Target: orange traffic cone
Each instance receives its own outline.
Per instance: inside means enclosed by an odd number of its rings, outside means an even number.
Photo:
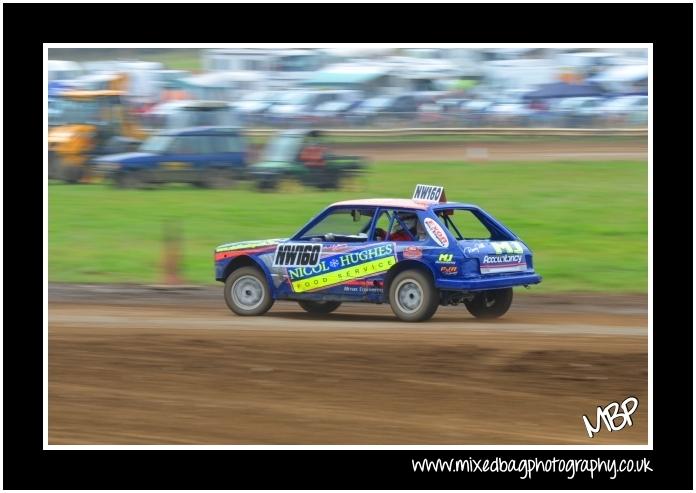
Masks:
[[[169,285],[183,285],[183,280],[180,275],[181,251],[181,236],[179,226],[172,223],[166,223],[164,227],[163,258],[164,284]]]

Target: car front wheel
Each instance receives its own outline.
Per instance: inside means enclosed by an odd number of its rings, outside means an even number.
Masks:
[[[240,268],[229,275],[225,282],[225,290],[224,294],[225,300],[229,308],[238,315],[243,316],[249,316],[262,315],[270,309],[274,302],[265,275],[257,268],[249,266]]]
[[[472,300],[464,302],[469,312],[477,318],[488,319],[498,318],[505,314],[509,309],[511,305],[513,296],[513,291],[511,287],[502,289],[483,291],[476,294]]]
[[[417,270],[409,270],[397,274],[390,284],[389,293],[389,301],[394,314],[401,320],[407,322],[418,322],[430,319],[436,311],[439,305],[439,295],[431,277]]]

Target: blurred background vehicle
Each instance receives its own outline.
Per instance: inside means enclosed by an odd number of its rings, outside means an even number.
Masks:
[[[48,177],[72,183],[77,183],[85,177],[89,161],[97,156],[132,149],[145,137],[145,133],[129,115],[124,106],[123,91],[111,89],[103,90],[76,90],[63,92],[54,103],[55,111],[59,112],[59,122],[50,129],[48,135]]]
[[[220,126],[235,127],[240,125],[240,119],[234,105],[228,102],[218,101],[176,100],[156,105],[145,113],[142,117],[147,128],[156,130],[167,129],[176,129],[201,126]]]
[[[316,130],[288,130],[278,133],[268,143],[259,162],[252,165],[249,171],[249,176],[253,178],[259,190],[273,190],[278,186],[279,182],[285,179],[294,179],[304,184],[322,189],[339,189],[343,181],[354,176],[365,168],[365,163],[362,157],[339,155],[333,154],[322,133]]]
[[[172,183],[190,183],[203,188],[224,188],[232,185],[243,176],[243,171],[246,164],[246,143],[239,130],[219,127],[203,127],[165,131],[149,137],[140,147],[138,152],[115,154],[102,156],[94,160],[94,169],[97,175],[112,179],[115,185],[120,188],[136,188],[155,184]]]
[[[47,60],[47,78],[48,82],[61,81],[70,81],[79,78],[83,73],[83,69],[80,64],[72,61],[56,60]]]

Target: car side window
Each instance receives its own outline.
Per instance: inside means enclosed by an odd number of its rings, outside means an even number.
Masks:
[[[424,241],[428,238],[421,221],[416,212],[412,211],[400,210],[393,209],[388,211],[383,211],[377,221],[375,228],[374,240],[379,241]]]
[[[225,150],[222,152],[232,153],[236,153],[241,152],[242,147],[240,137],[232,135],[223,136],[219,138],[223,141]]]
[[[176,138],[171,147],[171,152],[178,154],[193,154],[197,153],[196,139],[191,136],[181,136]]]
[[[385,241],[386,233],[389,231],[392,217],[390,213],[386,211],[381,211],[380,215],[375,224],[373,239],[376,241]]]

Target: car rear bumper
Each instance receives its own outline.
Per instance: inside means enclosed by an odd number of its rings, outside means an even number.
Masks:
[[[542,277],[537,274],[523,274],[521,275],[498,277],[482,277],[474,279],[437,279],[435,283],[437,289],[460,291],[474,291],[521,286],[541,283]]]

